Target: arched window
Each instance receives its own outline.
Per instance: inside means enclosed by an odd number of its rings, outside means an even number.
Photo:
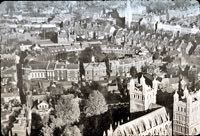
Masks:
[[[197,130],[198,129],[194,128],[192,134],[195,135],[197,134]]]
[[[168,125],[165,125],[165,130],[168,130]]]

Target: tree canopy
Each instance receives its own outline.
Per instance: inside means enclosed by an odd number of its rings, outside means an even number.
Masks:
[[[63,92],[67,91],[66,90],[63,86],[62,84],[57,84],[53,82],[50,82],[50,86],[47,87],[47,91],[51,93],[52,95],[56,95],[63,94]]]
[[[138,77],[137,76],[137,70],[133,65],[130,69],[130,75],[134,78]]]
[[[56,55],[56,59],[60,61],[62,60],[62,61],[66,60],[71,63],[77,63],[78,61],[78,57],[76,56],[76,52],[61,52],[63,53],[59,53]]]
[[[56,106],[55,107],[56,115],[57,119],[61,121],[61,125],[70,124],[74,123],[75,122],[79,121],[80,113],[79,103],[78,98],[68,97],[64,98],[66,97],[61,97],[58,101]]]
[[[64,129],[63,136],[81,136],[82,135],[79,128],[75,125],[73,126],[67,127]]]
[[[91,58],[93,54],[93,50],[89,47],[86,48],[81,52],[80,57],[79,59],[81,59],[79,60],[85,63],[87,63],[91,62]]]
[[[108,109],[108,107],[105,99],[102,93],[96,90],[94,91],[91,93],[90,92],[89,98],[86,102],[86,104],[84,108],[84,113],[85,113],[87,117],[89,117],[102,114],[106,112]]]
[[[48,32],[43,31],[43,32],[38,35],[43,39],[50,39],[52,42],[57,43],[58,39],[57,38],[57,33],[52,31]]]
[[[91,47],[88,47],[83,50],[80,54],[79,60],[83,62],[84,63],[90,63],[91,61],[92,56],[94,55],[97,62],[100,62],[104,60],[105,56],[102,52],[102,50],[100,46],[95,46]]]

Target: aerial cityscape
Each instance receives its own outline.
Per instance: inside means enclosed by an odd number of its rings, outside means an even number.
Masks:
[[[1,87],[1,135],[6,136],[135,136],[156,135],[161,136],[200,135],[200,6],[198,0],[114,0],[102,1],[4,1],[0,3],[0,13]]]

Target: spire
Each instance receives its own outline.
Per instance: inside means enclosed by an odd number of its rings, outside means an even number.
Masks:
[[[146,85],[144,76],[142,74],[142,77],[140,79],[140,83],[142,86],[142,90],[143,92],[146,91]]]
[[[189,93],[187,97],[186,96],[187,100],[187,104],[191,104],[192,102],[192,97]]]
[[[143,84],[145,81],[145,77],[144,79],[143,73],[140,79],[140,84]]]
[[[158,88],[158,81],[156,79],[156,77],[155,77],[152,83],[153,83],[153,88],[156,92]]]
[[[184,90],[183,94],[184,92],[184,97],[183,95],[182,99],[187,98],[189,94],[189,90],[188,90],[187,86],[185,86]]]
[[[104,136],[106,136],[106,132],[104,130],[103,135]]]
[[[116,126],[120,126],[120,121],[118,121],[118,125]]]
[[[179,100],[179,96],[177,92],[177,91],[176,89],[174,96],[173,95],[174,99],[174,102],[178,102]]]
[[[130,92],[133,92],[135,89],[135,82],[133,78],[131,78],[130,83]]]
[[[121,119],[121,123],[123,124],[123,119]]]
[[[113,135],[113,131],[112,124],[111,122],[110,127],[107,131],[107,136],[112,136]]]
[[[113,132],[113,129],[112,124],[111,122],[109,130],[112,132]]]

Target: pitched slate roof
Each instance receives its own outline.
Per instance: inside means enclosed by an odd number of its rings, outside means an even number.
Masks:
[[[143,116],[129,122],[119,126],[115,129],[114,134],[114,135],[118,134],[125,135],[138,135],[143,133],[141,132],[147,131],[147,130],[152,128],[156,126],[164,123],[168,121],[169,119],[168,111],[167,111],[165,107],[161,107]]]
[[[68,68],[66,69],[78,69],[79,67],[79,65],[77,64],[69,64],[65,66]]]
[[[56,63],[52,62],[50,62],[47,66],[47,70],[53,70],[55,67]]]
[[[35,70],[40,69],[41,69],[45,70],[47,67],[48,62],[35,62],[28,64],[30,65],[32,69],[37,69]]]
[[[66,64],[62,63],[57,63],[59,64],[56,64],[55,68],[57,69],[66,68]]]
[[[104,69],[106,69],[105,63],[103,62],[99,62],[101,63],[93,63],[95,64],[91,63],[84,63],[85,70],[86,69],[93,69],[93,67],[95,71],[95,68]]]

